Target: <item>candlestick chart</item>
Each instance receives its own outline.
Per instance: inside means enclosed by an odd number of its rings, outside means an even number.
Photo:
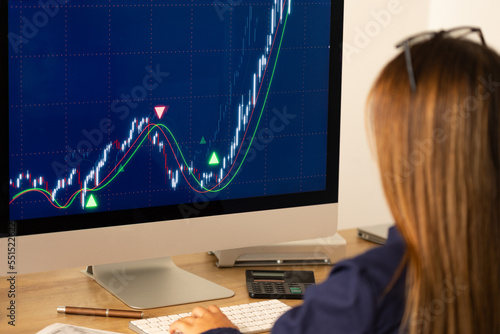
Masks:
[[[9,198],[10,218],[14,220],[190,203],[202,200],[236,199],[321,190],[325,188],[328,103],[328,62],[329,56],[328,3],[285,0],[220,4],[208,1],[181,2],[141,0],[130,1],[78,0],[48,4],[11,0],[9,4],[9,28]]]

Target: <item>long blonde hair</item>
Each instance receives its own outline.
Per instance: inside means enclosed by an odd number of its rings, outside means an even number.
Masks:
[[[397,226],[407,244],[405,263],[407,270],[407,297],[402,330],[411,333],[500,333],[500,197],[500,57],[492,50],[467,40],[460,40],[439,36],[411,47],[411,53],[417,85],[416,92],[411,92],[404,54],[400,54],[384,68],[373,86],[367,105],[369,125],[373,135],[384,191]]]

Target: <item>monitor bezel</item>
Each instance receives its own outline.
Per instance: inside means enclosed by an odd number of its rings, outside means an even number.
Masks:
[[[165,206],[92,213],[10,221],[9,216],[9,168],[8,163],[1,186],[2,210],[2,223],[0,229],[0,236],[7,237],[15,225],[16,236],[31,235],[60,232],[154,222],[187,218],[191,219],[204,217],[307,206],[334,203],[338,203],[339,175],[340,130],[341,85],[342,63],[343,13],[343,1],[331,1],[330,61],[329,92],[328,100],[329,112],[328,118],[327,161],[326,190],[320,191],[225,200],[214,200],[205,203],[200,211],[200,203],[183,204],[184,211],[180,210],[178,204]],[[9,125],[7,112],[7,121],[3,123],[4,130],[2,134],[3,138],[2,154],[8,161],[9,155]],[[3,47],[2,52],[7,74],[4,79],[8,81],[8,49]],[[6,37],[8,30],[8,11],[5,9],[3,29]],[[9,109],[8,90],[4,92],[5,100]],[[71,225],[66,223],[71,219]],[[185,214],[187,208],[189,216]]]

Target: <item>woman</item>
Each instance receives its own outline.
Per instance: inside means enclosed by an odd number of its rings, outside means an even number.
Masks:
[[[337,264],[325,282],[308,290],[303,305],[288,312],[276,322],[273,333],[466,333],[500,333],[500,264],[500,247],[496,246],[500,238],[500,56],[486,46],[480,30],[473,28],[458,28],[450,31],[417,35],[399,44],[404,50],[384,68],[373,86],[367,105],[368,126],[372,135],[386,197],[398,230],[391,230],[387,244],[360,256]],[[180,330],[184,333],[230,334],[238,332],[214,305],[207,309],[195,308],[192,316],[172,324],[170,331]]]

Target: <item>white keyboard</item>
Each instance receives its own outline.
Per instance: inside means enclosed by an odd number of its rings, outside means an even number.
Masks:
[[[291,307],[278,300],[268,300],[260,302],[256,302],[225,307],[222,307],[221,310],[229,319],[233,324],[237,326],[242,333],[249,334],[270,331],[274,323],[284,312],[288,311]],[[156,317],[130,321],[129,328],[140,334],[161,333],[168,333],[168,329],[171,323],[179,319],[190,315],[190,313],[183,313],[173,315]]]

